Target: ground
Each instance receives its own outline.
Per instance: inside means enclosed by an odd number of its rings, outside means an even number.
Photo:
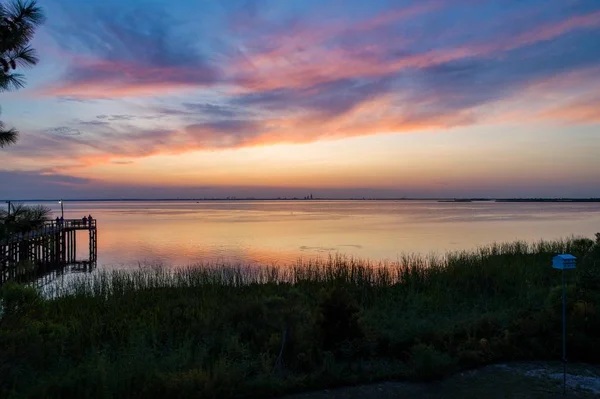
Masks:
[[[508,398],[512,399],[529,398],[563,398],[563,384],[562,363],[509,363],[489,366],[479,369],[458,374],[439,382],[425,383],[390,382],[305,393],[287,396],[283,399],[349,399],[370,398],[386,399],[412,397],[426,399],[432,398],[471,399],[479,398],[492,399]],[[567,368],[567,397],[576,398],[600,398],[600,367],[580,364],[569,364]]]

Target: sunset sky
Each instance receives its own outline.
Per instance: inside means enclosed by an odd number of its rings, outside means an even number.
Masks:
[[[16,145],[0,150],[0,199],[61,198],[280,196],[365,197],[600,197],[600,0],[432,0],[412,1],[280,0],[263,1],[131,0],[42,0],[48,19],[33,41],[42,61],[26,72],[27,89],[0,94],[3,122],[20,130],[22,136]]]

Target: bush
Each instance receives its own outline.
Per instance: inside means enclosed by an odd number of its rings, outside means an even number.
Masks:
[[[8,282],[0,287],[0,303],[3,309],[4,317],[7,317],[13,315],[23,315],[33,308],[41,301],[41,299],[38,293],[34,288],[17,284],[13,282]]]
[[[335,286],[322,294],[323,298],[319,306],[320,313],[319,328],[323,350],[333,352],[337,357],[352,358],[360,349],[361,344],[365,337],[365,334],[359,320],[360,309],[356,301],[347,288],[338,286]]]
[[[442,377],[452,370],[455,363],[448,354],[442,353],[438,351],[432,346],[421,343],[414,346],[410,352],[410,359],[408,364],[410,368],[410,376],[418,380],[425,381],[438,379]]]
[[[582,256],[583,256],[589,252],[595,244],[596,243],[592,240],[587,238],[579,238],[573,240],[571,246],[570,251],[577,255]]]

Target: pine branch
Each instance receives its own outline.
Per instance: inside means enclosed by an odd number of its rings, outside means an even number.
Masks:
[[[37,56],[36,52],[30,45],[25,47],[21,48],[14,52],[11,56],[11,61],[15,61],[17,65],[25,67],[36,65],[40,59]],[[12,69],[16,69],[14,63],[11,65]]]
[[[11,3],[7,8],[7,13],[15,23],[20,24],[40,25],[45,21],[45,17],[41,7],[38,6],[34,0],[22,1],[24,0],[18,0]]]
[[[0,92],[20,89],[24,87],[25,83],[24,78],[22,74],[14,73],[5,73],[0,70]]]
[[[0,148],[3,148],[12,144],[14,144],[17,142],[19,133],[16,129],[12,128],[8,130],[0,130]]]

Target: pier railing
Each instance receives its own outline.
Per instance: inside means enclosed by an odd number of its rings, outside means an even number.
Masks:
[[[6,245],[10,243],[34,239],[38,237],[58,233],[62,231],[83,230],[87,230],[96,229],[96,220],[94,219],[83,221],[83,219],[65,219],[61,221],[52,220],[45,222],[42,226],[26,232],[19,233],[15,233],[11,235],[3,241],[0,241],[0,245]]]
[[[25,271],[29,274],[34,274],[37,270],[41,271],[46,270],[49,266],[54,269],[64,266],[83,262],[87,264],[95,264],[97,257],[97,225],[95,219],[87,218],[80,219],[66,219],[49,221],[37,228],[26,232],[13,234],[4,240],[0,242],[0,284],[4,281],[17,277]],[[77,231],[87,231],[89,239],[88,246],[90,256],[86,259],[77,259]]]

